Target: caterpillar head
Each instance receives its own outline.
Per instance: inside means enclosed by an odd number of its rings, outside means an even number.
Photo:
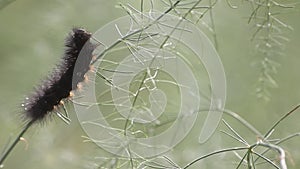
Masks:
[[[76,47],[81,49],[84,45],[90,38],[91,37],[91,33],[87,32],[85,29],[81,28],[73,28],[72,33],[73,39],[73,43],[74,43]]]

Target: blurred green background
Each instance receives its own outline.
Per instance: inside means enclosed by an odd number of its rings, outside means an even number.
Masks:
[[[87,0],[83,1],[79,0],[66,1],[60,0],[47,1],[43,0],[17,0],[0,10],[0,77],[1,81],[0,88],[0,151],[4,148],[9,139],[13,139],[22,127],[19,116],[22,111],[20,105],[26,95],[32,91],[34,86],[42,80],[58,61],[63,52],[64,38],[73,26],[81,26],[93,32],[110,21],[126,14],[122,9],[115,7],[120,2],[127,2],[139,7],[139,1],[129,0]],[[219,2],[214,11],[214,16],[219,47],[219,51],[225,70],[227,81],[227,95],[226,108],[237,112],[263,133],[277,120],[294,106],[300,103],[299,47],[300,43],[300,7],[298,6],[290,12],[283,15],[282,19],[293,27],[294,31],[287,31],[286,36],[290,38],[285,47],[285,55],[274,59],[281,65],[275,79],[280,87],[271,90],[272,96],[268,102],[255,98],[255,84],[258,78],[259,70],[254,63],[261,59],[255,56],[254,43],[249,40],[254,30],[253,25],[247,23],[247,19],[250,13],[248,6],[241,4],[239,9],[232,9],[224,2]],[[10,169],[22,168],[26,169],[81,168],[93,168],[89,165],[98,162],[96,156],[104,156],[96,145],[89,143],[82,143],[84,134],[72,110],[72,106],[69,106],[72,123],[68,126],[56,118],[42,125],[33,126],[24,136],[28,142],[28,148],[24,142],[20,142],[5,163],[5,168]],[[213,150],[224,148],[229,145],[234,146],[241,146],[224,135],[217,134],[206,144],[200,145],[197,141],[200,129],[196,125],[192,131],[185,140],[178,145],[169,155],[174,161],[182,166],[197,157]],[[300,132],[300,110],[282,123],[274,133],[274,137],[282,138],[296,132]],[[300,168],[300,151],[299,144],[300,138],[296,138],[283,145],[287,152],[289,168]],[[219,168],[232,168],[235,164],[224,155],[217,158],[211,158],[198,165],[204,168],[213,168],[220,164]],[[256,141],[255,135],[248,135],[244,127],[232,119],[227,117],[228,122],[247,138]],[[216,159],[224,160],[219,164],[214,163]],[[218,130],[222,129],[225,125],[220,125]]]

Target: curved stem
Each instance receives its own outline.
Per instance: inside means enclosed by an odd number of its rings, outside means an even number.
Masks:
[[[31,121],[25,126],[21,132],[16,138],[13,143],[9,146],[8,150],[4,153],[0,160],[0,166],[2,166],[4,161],[8,156],[10,153],[20,140],[20,139],[29,128],[33,123],[35,121],[33,120]]]
[[[237,151],[242,150],[249,149],[249,147],[234,147],[236,148],[221,149],[223,150],[216,151],[200,157],[194,160],[182,168],[182,169],[186,169],[188,168],[197,162],[205,158],[218,154],[227,152],[232,151]]]

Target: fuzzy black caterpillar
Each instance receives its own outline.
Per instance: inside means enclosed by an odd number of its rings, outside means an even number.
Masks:
[[[65,41],[65,46],[66,48],[64,56],[62,58],[61,62],[53,71],[48,77],[47,79],[43,81],[41,85],[37,87],[33,94],[29,97],[27,97],[22,105],[24,107],[25,115],[26,119],[30,121],[30,122],[41,121],[57,107],[61,105],[63,99],[68,98],[71,91],[76,89],[77,85],[85,79],[84,74],[91,68],[89,68],[92,58],[92,53],[96,46],[90,42],[91,34],[85,30],[80,28],[74,28]],[[79,60],[79,55],[84,45],[85,45],[84,55]],[[78,61],[79,68],[74,69]]]
[[[66,50],[61,62],[41,85],[37,87],[33,94],[25,99],[25,101],[22,105],[24,108],[25,118],[28,123],[26,125],[13,142],[0,158],[0,169],[5,160],[13,149],[21,139],[24,133],[29,129],[31,125],[38,121],[44,120],[46,116],[52,112],[59,110],[54,110],[63,104],[63,100],[69,97],[71,91],[76,89],[80,82],[83,82],[85,79],[85,74],[89,71],[91,62],[93,57],[93,52],[97,46],[90,41],[92,34],[83,29],[79,28],[74,28],[65,41]]]

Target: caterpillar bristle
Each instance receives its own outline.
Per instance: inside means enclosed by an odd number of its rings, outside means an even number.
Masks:
[[[84,81],[86,72],[90,70],[90,64],[93,57],[92,53],[95,47],[90,41],[91,35],[93,35],[82,28],[73,28],[71,33],[67,37],[65,40],[65,47],[66,47],[64,55],[61,60],[61,63],[57,65],[57,67],[53,69],[52,73],[38,86],[30,96],[26,98],[22,106],[25,112],[25,118],[29,121],[42,121],[52,112],[58,112],[57,108],[63,104],[63,100],[73,96],[72,91],[76,89],[77,87],[82,85],[79,83]],[[83,56],[79,60],[79,55],[84,45],[86,45]],[[75,64],[79,64],[78,68],[74,71]],[[63,114],[57,114],[60,116]]]

